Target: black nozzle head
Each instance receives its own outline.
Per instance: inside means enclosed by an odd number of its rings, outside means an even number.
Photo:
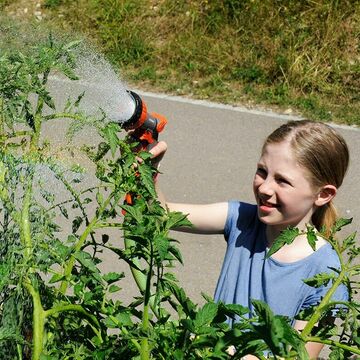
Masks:
[[[136,124],[140,118],[143,110],[143,103],[139,95],[132,91],[128,90],[127,91],[127,92],[133,101],[134,103],[134,112],[130,118],[122,123],[122,125],[125,130],[129,130],[134,129]]]

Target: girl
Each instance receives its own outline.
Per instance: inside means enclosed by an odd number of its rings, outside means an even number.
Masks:
[[[339,260],[334,250],[322,237],[318,236],[315,252],[309,244],[305,235],[299,235],[290,245],[286,245],[269,258],[265,257],[267,250],[282,231],[291,225],[305,231],[307,224],[313,225],[317,230],[324,229],[329,232],[337,217],[336,211],[333,205],[333,199],[342,183],[349,163],[349,153],[345,141],[334,129],[327,125],[306,120],[289,122],[281,126],[268,136],[263,146],[253,181],[253,188],[256,205],[235,201],[204,205],[168,203],[158,189],[159,199],[170,211],[180,211],[187,214],[195,228],[179,230],[200,233],[223,233],[227,242],[227,250],[215,293],[215,300],[247,306],[252,310],[251,299],[265,300],[274,313],[287,316],[292,319],[303,309],[317,304],[327,291],[327,287],[313,288],[305,284],[302,280],[339,266]],[[166,152],[166,143],[161,142],[151,150],[158,162]],[[309,355],[315,359],[323,346],[314,343],[306,345]],[[347,293],[345,287],[339,287],[334,297],[337,300],[347,300]],[[300,330],[306,325],[303,321],[293,320],[293,326]]]

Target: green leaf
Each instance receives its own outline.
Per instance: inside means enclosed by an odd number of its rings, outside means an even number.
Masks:
[[[345,355],[344,357],[345,350],[341,348],[335,347],[333,347],[331,352],[329,356],[329,360],[345,360]]]
[[[108,234],[102,234],[102,243],[105,244],[109,241],[109,237],[110,238]]]
[[[299,228],[290,227],[285,230],[280,233],[280,234],[275,240],[268,252],[266,256],[268,258],[278,251],[278,250],[286,244],[291,244],[300,233]]]
[[[172,292],[182,307],[182,309],[186,314],[187,316],[192,317],[193,317],[196,309],[196,305],[187,297],[185,292],[183,288],[180,287],[173,282],[167,282],[166,285],[168,289]]]
[[[306,232],[307,239],[309,244],[313,250],[314,251],[316,251],[316,246],[317,236],[315,232],[315,228],[313,226],[307,225],[307,234]]]
[[[168,252],[169,244],[169,239],[164,236],[160,234],[159,235],[154,237],[154,245],[158,253],[161,260],[162,261],[165,259]]]
[[[178,248],[174,246],[170,246],[168,250],[181,264],[183,264],[183,260],[181,252]]]
[[[150,159],[150,157],[151,159],[153,155],[150,152],[146,151],[141,151],[136,155],[138,156],[145,161],[146,160]]]
[[[54,274],[49,281],[50,285],[51,283],[55,283],[63,280],[64,279],[64,275],[62,274]]]
[[[110,317],[108,317],[104,319],[103,322],[106,326],[106,327],[110,329],[114,329],[118,327],[117,322],[113,319]]]
[[[39,94],[44,101],[46,105],[50,107],[53,111],[54,110],[56,109],[55,104],[49,92],[45,89],[41,89],[41,92],[40,90]]]
[[[98,204],[98,205],[102,206],[104,199],[103,194],[99,191],[97,191],[96,196],[96,200]]]
[[[218,309],[218,305],[216,303],[210,302],[208,303],[207,303],[197,312],[194,324],[197,328],[200,328],[205,325],[210,325],[210,324],[213,320],[217,314]]]
[[[351,234],[344,239],[342,244],[341,251],[342,252],[351,247],[355,245],[355,240],[357,233],[358,232],[355,232]]]
[[[121,204],[121,208],[126,211],[126,215],[130,215],[132,217],[137,221],[135,222],[141,223],[143,219],[143,216],[140,208],[136,206],[128,205],[124,205],[126,204],[122,205]]]
[[[132,322],[131,317],[129,313],[125,312],[122,312],[116,315],[117,320],[122,324],[120,325],[127,326],[132,326],[133,324],[133,320]]]
[[[87,252],[83,251],[81,251],[76,253],[75,253],[74,257],[78,260],[81,265],[87,269],[92,273],[96,280],[100,281],[102,280],[100,275],[99,269],[97,268],[95,263],[91,256]]]
[[[341,230],[342,228],[343,227],[351,223],[352,222],[352,218],[347,219],[345,218],[341,218],[337,220],[332,228],[332,232],[335,233]]]
[[[110,147],[111,152],[112,156],[114,156],[118,147],[119,141],[118,134],[121,130],[121,128],[118,123],[110,122],[101,132],[103,137],[107,142]]]
[[[239,316],[242,316],[248,313],[249,313],[249,309],[246,307],[239,304],[223,304],[223,305],[227,311],[228,310],[232,313]]]
[[[81,101],[85,94],[85,91],[83,91],[77,98],[74,103],[74,106],[77,107],[78,107]]]
[[[176,349],[173,353],[174,360],[183,360],[185,359],[185,355],[183,351],[180,349]]]
[[[258,300],[252,300],[251,302],[254,307],[255,310],[260,319],[264,321],[266,323],[270,323],[274,316],[273,312],[272,311],[269,306],[265,302]]]
[[[194,226],[192,224],[187,218],[188,215],[180,212],[169,212],[168,215],[169,217],[166,223],[166,228],[170,230],[171,229],[178,227],[182,227],[187,226],[185,227],[190,227]]]
[[[63,216],[67,219],[69,218],[67,209],[64,207],[59,205],[59,209]]]
[[[106,281],[109,285],[115,282],[116,282],[121,279],[124,278],[124,273],[109,272],[103,276],[104,281]]]
[[[312,287],[317,288],[321,286],[326,286],[329,282],[330,281],[336,278],[336,275],[333,273],[329,273],[323,272],[325,273],[320,273],[315,275],[314,277],[306,279],[303,279],[303,282],[308,285]]]
[[[72,224],[72,232],[74,233],[78,232],[77,231],[80,227],[83,222],[83,218],[79,216],[77,216],[73,219]]]
[[[138,169],[141,176],[140,177],[142,183],[145,187],[146,189],[149,193],[151,197],[155,199],[157,196],[154,183],[153,175],[151,166],[150,166],[146,164],[140,164],[139,168]]]
[[[56,66],[65,76],[71,80],[79,80],[79,77],[77,76],[72,68],[66,64],[62,63],[58,63]]]
[[[112,284],[109,288],[108,291],[109,289],[109,293],[113,293],[117,292],[121,290],[121,287],[120,287],[116,285]]]
[[[63,49],[68,51],[76,47],[82,43],[84,41],[82,40],[76,40],[72,41],[68,43],[63,46]]]

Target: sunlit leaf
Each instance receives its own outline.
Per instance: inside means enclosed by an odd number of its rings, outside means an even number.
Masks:
[[[153,174],[151,167],[145,164],[143,164],[139,166],[139,172],[141,176],[141,181],[151,196],[151,197],[156,198],[157,196],[154,183]]]
[[[306,232],[307,239],[309,244],[313,250],[314,251],[316,251],[316,246],[317,236],[315,230],[316,229],[312,226],[307,225],[307,234]]]
[[[352,223],[352,218],[347,218],[349,219],[343,218],[341,218],[336,221],[334,226],[333,226],[332,230],[334,233],[340,231],[342,228],[343,227],[351,223]]]
[[[278,251],[278,250],[286,244],[291,244],[300,233],[299,228],[290,227],[285,230],[281,232],[279,236],[277,237],[266,255],[267,259],[268,258]]]
[[[311,278],[305,279],[304,278],[303,282],[312,287],[317,288],[321,286],[325,286],[332,280],[336,278],[336,274],[332,273],[328,273],[324,272],[325,273],[321,273],[317,274]]]
[[[197,312],[194,324],[197,328],[199,328],[205,325],[209,325],[213,320],[217,314],[218,306],[216,303],[210,302],[211,303],[207,303]]]

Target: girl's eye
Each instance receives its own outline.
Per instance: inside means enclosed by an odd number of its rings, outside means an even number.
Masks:
[[[257,168],[256,173],[256,175],[258,175],[262,177],[262,178],[266,178],[267,174],[266,170],[262,168]]]
[[[289,181],[283,178],[279,178],[278,177],[277,182],[285,184],[291,185]]]

